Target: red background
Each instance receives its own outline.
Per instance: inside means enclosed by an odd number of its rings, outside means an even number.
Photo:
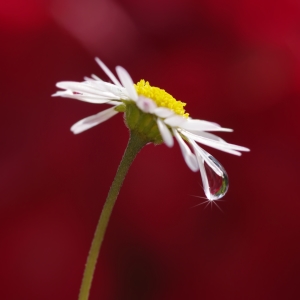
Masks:
[[[295,299],[299,297],[300,244],[299,161],[300,1],[236,0],[118,1],[54,0],[0,1],[1,128],[0,167],[0,298],[5,300],[24,299],[76,299],[86,258],[100,212],[128,139],[128,132],[120,115],[76,137],[69,130],[70,126],[80,119],[100,111],[107,107],[49,96],[56,91],[55,82],[65,80],[82,80],[83,76],[93,73],[106,78],[92,58],[99,56],[111,69],[120,64],[127,69],[135,81],[144,78],[154,85],[165,89],[176,98],[188,103],[187,110],[192,117],[218,122],[223,126],[235,129],[234,133],[220,134],[229,142],[249,147],[251,152],[238,157],[206,148],[227,170],[230,180],[230,189],[223,202],[218,202],[224,213],[216,208],[193,207],[203,201],[191,195],[203,196],[199,174],[191,172],[184,163],[178,145],[171,148],[149,145],[141,151],[129,172],[113,213],[98,263],[90,299],[156,299]]]

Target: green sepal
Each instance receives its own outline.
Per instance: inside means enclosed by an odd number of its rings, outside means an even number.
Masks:
[[[163,141],[157,125],[157,118],[155,115],[141,111],[136,105],[136,103],[132,101],[132,102],[126,102],[125,122],[129,129],[139,135],[144,139],[155,144],[161,144]]]
[[[113,109],[116,111],[125,113],[124,112],[126,111],[126,105],[124,104],[122,104],[117,106]]]

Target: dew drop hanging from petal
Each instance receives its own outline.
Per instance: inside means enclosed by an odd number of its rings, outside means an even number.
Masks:
[[[228,176],[224,168],[223,167],[213,156],[209,155],[209,159],[222,171],[223,175],[219,176],[202,158],[198,158],[200,171],[202,179],[204,191],[207,198],[211,201],[219,199],[223,197],[226,193],[228,189],[229,185],[229,181]]]

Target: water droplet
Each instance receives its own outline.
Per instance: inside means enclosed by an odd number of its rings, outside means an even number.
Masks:
[[[212,201],[215,200],[222,198],[226,193],[228,189],[229,185],[229,181],[228,176],[224,168],[223,167],[214,157],[207,153],[209,158],[212,162],[213,164],[217,166],[218,169],[222,171],[223,175],[221,176],[216,173],[202,158],[202,165],[200,162],[199,166],[203,184],[204,191],[207,198]]]

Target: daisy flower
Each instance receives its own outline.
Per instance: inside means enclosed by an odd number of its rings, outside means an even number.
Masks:
[[[200,171],[204,190],[207,199],[211,201],[216,200],[224,196],[228,189],[228,176],[222,165],[199,145],[200,144],[214,148],[235,155],[241,155],[240,151],[249,151],[248,148],[228,143],[211,132],[222,131],[233,131],[215,123],[191,118],[184,108],[186,104],[177,100],[164,90],[150,85],[146,80],[140,80],[136,85],[127,71],[120,66],[116,67],[117,78],[100,59],[96,58],[96,61],[112,82],[105,82],[95,75],[91,75],[91,78],[85,77],[83,82],[64,81],[56,83],[57,87],[64,90],[56,92],[53,96],[65,97],[96,104],[107,104],[112,106],[96,114],[83,119],[72,126],[70,131],[77,134],[89,129],[111,118],[119,113],[125,113],[125,122],[131,131],[136,131],[148,141],[156,144],[165,143],[168,147],[172,147],[175,139],[178,143],[187,166],[194,172]]]

